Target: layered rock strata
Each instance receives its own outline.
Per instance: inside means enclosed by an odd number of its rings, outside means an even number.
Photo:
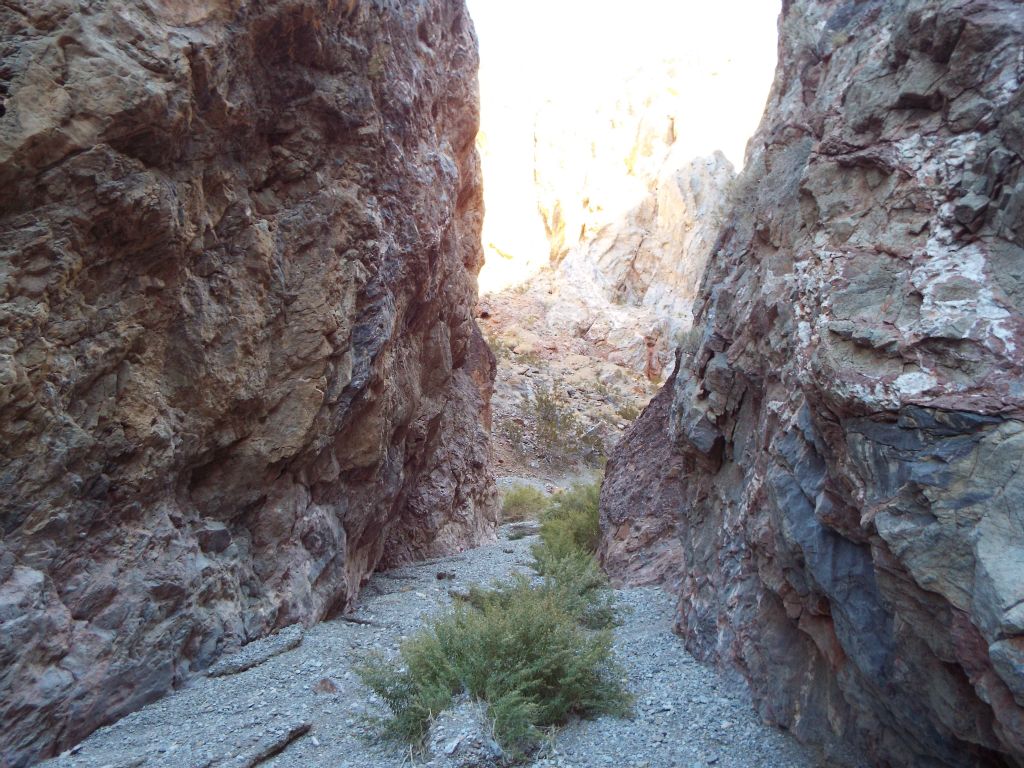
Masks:
[[[1011,0],[786,1],[780,22],[780,63],[765,117],[748,150],[748,163],[705,274],[694,314],[700,334],[682,351],[675,380],[637,422],[610,463],[602,501],[604,562],[620,580],[649,579],[652,547],[668,535],[678,560],[663,572],[679,574],[679,629],[692,652],[738,667],[751,682],[763,716],[814,742],[836,735],[864,749],[878,766],[1024,766],[1024,222],[1024,8]],[[639,478],[646,492],[618,493],[628,478]]]
[[[296,622],[310,623],[346,609],[376,565],[447,552],[492,536],[496,496],[488,468],[487,409],[495,362],[472,320],[482,207],[477,154],[476,42],[470,19],[458,0],[422,0],[410,3],[206,0],[84,2],[31,0],[0,9],[4,66],[0,71],[0,519],[0,763],[18,767],[72,744],[98,726],[153,700],[240,643]]]

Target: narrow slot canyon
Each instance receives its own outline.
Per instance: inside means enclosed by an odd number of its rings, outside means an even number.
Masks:
[[[287,767],[572,768],[1024,768],[1024,6],[1015,0],[735,0],[584,7],[570,0],[115,0],[21,0],[0,8],[0,768]]]

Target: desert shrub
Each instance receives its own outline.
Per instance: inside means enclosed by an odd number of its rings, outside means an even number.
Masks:
[[[499,430],[508,441],[512,449],[518,456],[523,457],[526,455],[526,431],[524,425],[513,419],[509,419],[500,423]]]
[[[453,692],[458,682],[448,677],[449,667],[445,659],[437,657],[439,651],[437,642],[421,633],[409,639],[402,647],[401,654],[404,667],[395,666],[380,655],[371,655],[356,665],[355,670],[363,683],[383,700],[392,717],[381,722],[384,735],[414,743],[422,740],[431,719],[451,705]]]
[[[392,716],[384,724],[387,733],[414,743],[421,741],[432,718],[452,704],[453,696],[464,693],[486,702],[496,738],[513,757],[520,756],[540,738],[544,728],[564,722],[570,715],[629,714],[632,699],[622,684],[622,670],[613,660],[611,628],[618,622],[612,592],[594,557],[600,533],[597,523],[599,483],[577,485],[551,500],[542,516],[541,542],[534,547],[535,569],[542,577],[538,582],[521,574],[488,588],[472,587],[450,610],[402,644],[398,665],[376,655],[356,668],[363,682],[382,698]]]
[[[617,415],[622,419],[628,422],[632,422],[639,416],[641,411],[639,407],[632,403],[627,403],[619,408],[617,411]]]
[[[544,574],[557,561],[579,554],[589,557],[596,552],[600,539],[598,506],[601,483],[575,484],[571,489],[554,496],[541,518],[540,542],[532,548],[538,572]]]
[[[422,739],[431,718],[450,705],[454,695],[464,692],[487,703],[496,738],[509,753],[520,754],[539,739],[543,727],[564,722],[569,715],[627,714],[631,700],[621,684],[621,671],[612,658],[610,629],[592,631],[584,628],[559,589],[549,586],[534,587],[522,576],[489,592],[478,590],[401,646],[399,667],[377,656],[358,668],[362,681],[383,699],[392,716],[385,726],[393,735],[415,742]]]
[[[485,335],[485,341],[498,360],[510,358],[511,353],[511,347],[507,341],[496,333],[488,332]]]
[[[577,551],[560,558],[551,560],[546,563],[542,584],[534,585],[526,577],[518,576],[507,582],[497,584],[489,588],[471,587],[465,599],[474,607],[481,609],[489,605],[506,606],[523,598],[524,590],[536,590],[548,592],[562,607],[564,611],[587,629],[607,629],[618,625],[618,615],[607,578],[598,566],[594,556]]]
[[[514,352],[516,358],[516,362],[536,368],[543,367],[543,359],[539,353],[533,350],[527,350],[520,352]]]
[[[699,326],[694,326],[679,334],[677,344],[684,358],[690,358],[697,352],[703,338],[703,328]]]
[[[602,629],[614,627],[619,623],[618,615],[607,577],[601,570],[594,555],[582,552],[576,552],[560,558],[548,558],[543,565],[545,585],[554,592],[564,608],[584,626],[590,629]]]
[[[502,500],[502,516],[504,522],[516,522],[528,519],[536,519],[545,506],[547,502],[546,495],[529,484],[518,484],[503,493]]]
[[[536,428],[539,442],[545,446],[562,447],[561,443],[567,438],[571,439],[574,434],[579,431],[579,421],[575,413],[563,403],[560,397],[551,389],[539,385],[534,394],[532,405],[536,421]]]

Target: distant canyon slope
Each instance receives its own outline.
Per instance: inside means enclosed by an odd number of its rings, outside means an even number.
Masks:
[[[100,726],[165,693],[238,644],[294,622],[310,623],[347,608],[374,567],[474,545],[493,536],[497,506],[487,436],[494,361],[472,318],[481,253],[482,179],[474,143],[478,125],[477,40],[464,6],[456,0],[385,3],[285,0],[255,4],[224,0],[116,0],[100,3],[30,0],[0,8],[3,66],[0,77],[0,491],[0,765],[18,766],[61,750]]]
[[[690,324],[690,312],[702,273],[724,215],[736,171],[721,151],[698,155],[695,142],[688,136],[698,118],[699,109],[677,87],[689,74],[682,63],[662,62],[645,66],[623,83],[621,93],[610,92],[584,122],[575,117],[580,105],[548,103],[536,118],[534,161],[538,205],[548,240],[557,306],[550,314],[551,323],[609,347],[611,358],[643,371],[646,365],[658,373],[671,371],[673,351]],[[581,122],[590,135],[581,137]]]
[[[533,136],[529,184],[516,160],[523,160],[523,118],[506,126],[507,110],[490,114],[480,141],[487,178],[488,226],[485,230],[487,262],[481,277],[483,291],[515,290],[529,293],[533,301],[546,306],[542,315],[514,330],[549,334],[563,350],[581,343],[608,361],[659,379],[672,370],[673,350],[690,325],[690,311],[704,266],[725,212],[736,170],[722,152],[707,150],[692,92],[679,91],[679,83],[694,75],[683,61],[647,62],[630,75],[594,93],[585,88],[562,101],[553,98],[536,107],[528,124]],[[705,89],[714,84],[714,78],[700,72],[699,82]]]
[[[677,372],[632,428],[609,463],[602,497],[603,563],[619,580],[666,582],[679,592],[678,628],[691,651],[736,667],[751,681],[763,716],[814,742],[836,734],[866,750],[879,766],[1024,766],[1024,271],[1024,6],[1010,0],[788,0],[780,22],[780,60],[771,98],[702,281],[693,316],[697,335],[683,348]]]

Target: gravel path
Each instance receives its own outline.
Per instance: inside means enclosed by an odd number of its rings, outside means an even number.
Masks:
[[[624,610],[624,624],[616,629],[615,652],[627,671],[630,689],[636,698],[635,714],[632,720],[613,718],[577,722],[562,730],[555,745],[555,755],[535,762],[536,768],[552,766],[579,768],[610,766],[617,768],[733,768],[801,768],[818,765],[811,752],[782,731],[760,723],[743,685],[694,660],[672,630],[675,599],[657,587],[615,590]]]
[[[99,731],[69,753],[43,764],[55,768],[133,768],[139,766],[190,768],[269,766],[280,768],[388,768],[423,764],[397,744],[377,741],[366,716],[384,713],[359,683],[350,665],[371,649],[390,653],[428,617],[450,604],[449,590],[464,591],[471,583],[488,584],[515,571],[529,573],[531,536],[509,541],[507,526],[496,544],[446,558],[375,575],[364,590],[355,619],[324,622],[302,633],[296,627],[252,644],[216,666],[220,675],[196,679],[183,689]],[[743,689],[692,659],[671,631],[674,598],[656,588],[618,590],[625,612],[623,625],[616,630],[616,650],[637,700],[636,715],[630,720],[611,718],[574,722],[559,731],[531,766],[548,768],[694,768],[801,767],[818,765],[812,755],[781,731],[760,724]]]

